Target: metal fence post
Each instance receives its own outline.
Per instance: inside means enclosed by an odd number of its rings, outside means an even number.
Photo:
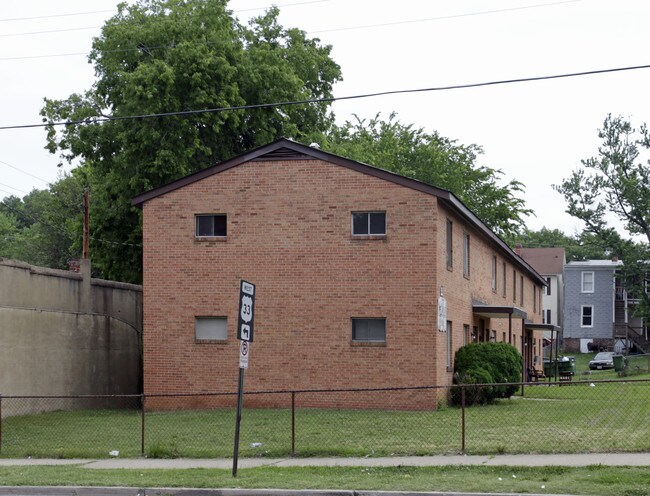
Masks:
[[[296,395],[295,391],[291,391],[291,402],[292,424],[292,440],[291,455],[295,457],[295,395]]]
[[[465,386],[461,386],[461,406],[462,428],[462,446],[461,451],[464,455],[465,451],[465,439],[466,435],[465,412],[465,404],[466,398],[465,394],[466,394]]]
[[[141,456],[144,456],[145,452],[145,406],[146,398],[143,393],[141,396]]]

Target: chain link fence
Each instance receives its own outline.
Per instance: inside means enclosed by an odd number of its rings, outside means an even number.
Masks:
[[[451,388],[438,386],[410,388],[245,392],[239,447],[239,457],[378,456],[402,455],[611,452],[650,452],[650,380],[521,383],[515,396],[488,405],[472,406],[447,404]],[[104,458],[109,456],[170,458],[177,457],[233,457],[237,393],[107,396],[0,396],[0,457]],[[462,397],[471,395],[473,390],[491,385],[461,386]]]

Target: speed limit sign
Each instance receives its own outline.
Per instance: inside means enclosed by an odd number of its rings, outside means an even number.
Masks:
[[[239,312],[238,317],[238,329],[237,338],[243,341],[252,342],[254,328],[253,324],[254,310],[255,286],[254,284],[242,280],[240,287]]]

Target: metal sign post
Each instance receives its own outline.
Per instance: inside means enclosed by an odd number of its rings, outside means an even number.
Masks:
[[[236,478],[238,465],[238,458],[240,427],[243,405],[243,394],[244,370],[248,367],[250,348],[250,344],[253,340],[254,322],[254,307],[255,285],[242,280],[240,286],[238,328],[238,333],[237,337],[241,341],[240,346],[239,367],[238,396],[235,433],[232,476]]]

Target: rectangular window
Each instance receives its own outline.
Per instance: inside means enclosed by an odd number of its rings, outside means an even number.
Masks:
[[[545,295],[550,296],[551,294],[551,278],[549,277],[546,278],[547,285],[545,288]]]
[[[551,310],[549,309],[543,309],[542,314],[542,323],[547,324],[551,324]]]
[[[352,212],[352,235],[386,235],[386,212]]]
[[[224,214],[219,214],[217,215],[196,215],[196,224],[195,235],[198,237],[225,237],[227,234],[227,216]]]
[[[467,345],[471,340],[470,330],[470,326],[464,323],[463,328],[463,345]]]
[[[199,341],[227,340],[227,318],[223,317],[195,317],[195,339]]]
[[[493,254],[492,261],[492,290],[495,291],[497,290],[497,256]]]
[[[513,269],[513,303],[516,303],[517,293],[517,275],[516,270]]]
[[[386,342],[386,318],[352,318],[352,341],[371,342]]]
[[[533,286],[533,312],[536,313],[537,313],[537,299],[538,301],[537,292],[537,287],[534,283]]]
[[[470,235],[465,232],[463,240],[463,275],[469,279],[470,273]]]
[[[506,272],[506,262],[503,262],[502,267],[502,295],[505,299],[506,295],[506,281],[507,277]]]
[[[453,224],[451,220],[447,219],[446,226],[446,263],[447,269],[451,270],[453,267]]]
[[[582,306],[581,319],[581,327],[593,327],[593,306]]]
[[[581,291],[584,293],[594,293],[594,272],[582,272],[581,275],[582,276]]]
[[[446,366],[449,371],[452,366],[452,322],[447,320],[446,339]]]
[[[524,279],[523,275],[520,275],[520,305],[523,306],[524,304]]]

